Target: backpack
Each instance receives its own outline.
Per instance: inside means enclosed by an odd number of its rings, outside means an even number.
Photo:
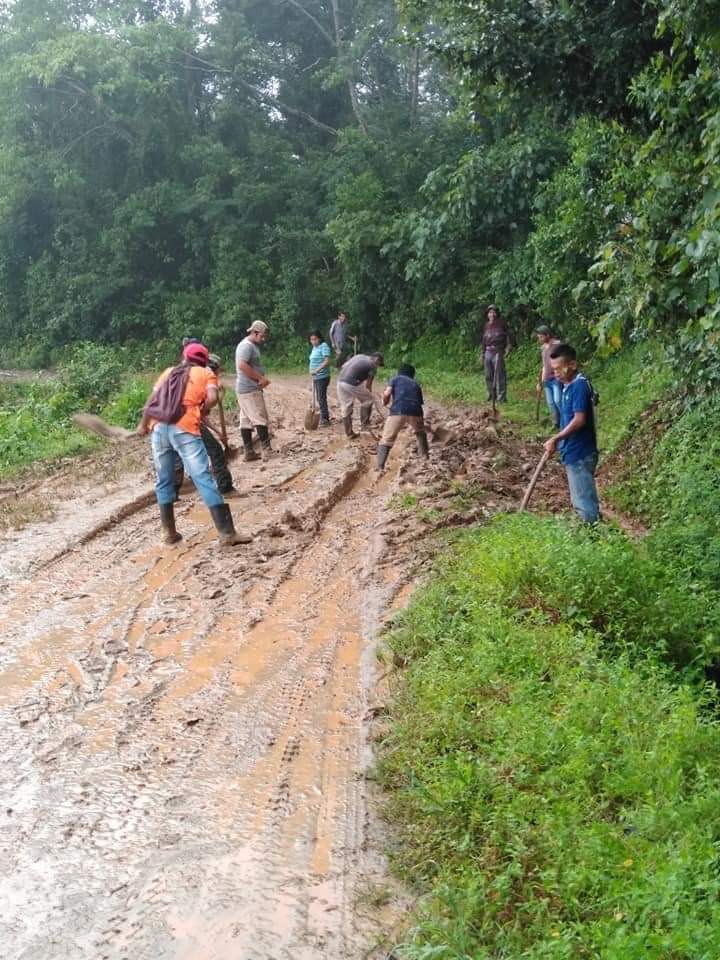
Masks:
[[[146,404],[144,410],[145,414],[155,420],[163,423],[174,424],[183,416],[184,410],[183,401],[191,367],[185,363],[173,368],[163,382],[154,390]]]

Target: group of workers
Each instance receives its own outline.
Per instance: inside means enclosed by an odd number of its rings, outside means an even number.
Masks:
[[[219,440],[207,416],[221,399],[220,359],[195,337],[184,338],[180,363],[163,371],[157,381],[137,429],[139,434],[151,434],[151,446],[156,473],[156,491],[165,543],[175,543],[181,538],[175,526],[174,505],[178,497],[176,468],[179,459],[209,510],[223,546],[250,542],[251,536],[237,531],[224,496],[236,495],[225,457],[226,434]],[[328,398],[332,359],[339,370],[336,392],[345,437],[353,440],[353,406],[358,402],[361,431],[369,430],[373,405],[385,416],[383,431],[377,447],[376,466],[381,472],[400,431],[407,427],[414,432],[419,456],[429,457],[422,389],[415,379],[415,367],[404,362],[384,388],[381,407],[371,388],[378,369],[384,362],[382,353],[357,354],[357,338],[348,335],[346,314],[340,312],[330,327],[328,345],[319,329],[309,334],[309,370],[322,428],[331,426]],[[559,450],[566,471],[572,504],[583,521],[593,523],[601,519],[594,476],[598,458],[592,386],[579,370],[575,349],[557,339],[546,325],[536,329],[542,360],[537,389],[544,391],[555,432],[543,445],[548,456]],[[270,423],[263,391],[271,384],[263,369],[260,347],[267,341],[268,327],[263,321],[254,321],[235,350],[235,385],[240,433],[246,462],[272,457]],[[489,305],[482,334],[482,358],[489,399],[505,402],[507,389],[505,358],[511,346],[509,330],[495,305]],[[259,441],[260,453],[255,450],[253,432]]]

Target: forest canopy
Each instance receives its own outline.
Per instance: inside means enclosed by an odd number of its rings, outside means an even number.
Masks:
[[[410,342],[423,334],[452,329],[472,338],[488,301],[496,301],[521,332],[543,317],[577,340],[609,350],[649,334],[663,338],[680,372],[707,391],[720,381],[720,68],[720,32],[714,4],[697,0],[542,2],[535,0],[218,0],[214,3],[109,0],[16,0],[0,4],[0,332],[5,340],[46,351],[79,339],[111,343],[174,338],[197,331],[217,345],[228,344],[255,318],[269,321],[277,344],[327,321],[338,308],[345,309],[366,345]]]

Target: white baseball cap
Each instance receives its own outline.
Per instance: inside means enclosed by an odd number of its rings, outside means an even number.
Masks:
[[[268,329],[267,324],[262,321],[257,320],[252,323],[250,327],[245,331],[248,333],[253,332],[266,333]]]

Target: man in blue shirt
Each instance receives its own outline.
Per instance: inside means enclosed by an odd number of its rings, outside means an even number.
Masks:
[[[551,456],[558,448],[567,475],[571,501],[577,513],[584,522],[594,523],[600,520],[599,501],[594,477],[598,460],[598,451],[591,388],[588,381],[578,370],[576,351],[570,345],[562,343],[550,352],[550,361],[553,373],[562,385],[560,412],[560,431],[545,442],[544,447]]]
[[[381,440],[377,450],[377,471],[383,470],[390,451],[399,433],[405,426],[409,426],[415,434],[418,451],[422,457],[427,458],[429,454],[427,435],[425,431],[424,421],[422,388],[415,382],[415,368],[409,364],[400,364],[397,375],[388,382],[383,394],[383,404],[390,407],[389,415],[386,420]]]

